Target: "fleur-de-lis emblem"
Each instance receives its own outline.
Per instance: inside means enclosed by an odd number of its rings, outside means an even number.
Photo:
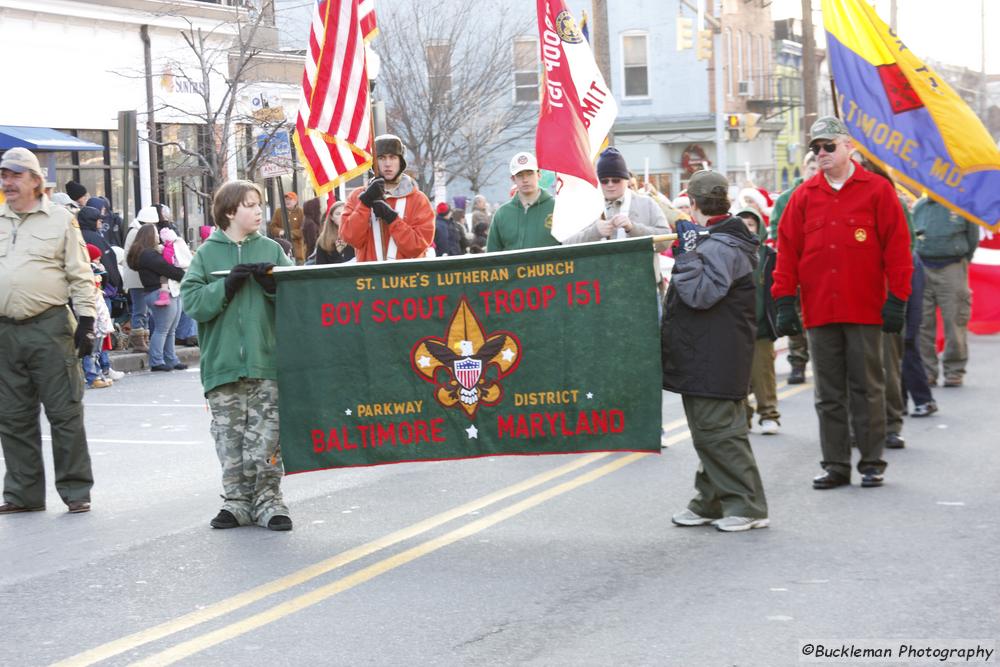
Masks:
[[[411,366],[421,378],[435,385],[435,398],[443,407],[460,407],[471,420],[481,405],[496,405],[502,399],[503,389],[498,381],[517,369],[521,356],[520,340],[510,332],[500,331],[487,334],[464,296],[455,311],[442,338],[428,336],[417,342],[411,350]],[[496,377],[489,377],[488,372],[491,368],[496,370]]]

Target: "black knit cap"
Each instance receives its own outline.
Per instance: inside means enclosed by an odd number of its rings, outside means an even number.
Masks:
[[[75,202],[88,193],[86,187],[72,180],[67,182],[65,187],[67,195]]]
[[[599,179],[608,178],[619,178],[627,180],[631,177],[625,160],[621,153],[615,147],[609,147],[602,152],[597,163],[597,174]]]

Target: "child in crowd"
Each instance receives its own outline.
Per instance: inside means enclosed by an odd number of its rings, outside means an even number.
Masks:
[[[180,268],[187,269],[190,264],[191,258],[190,251],[185,243],[179,240],[178,234],[168,227],[163,227],[159,232],[163,257],[166,262]],[[161,286],[158,297],[154,303],[158,306],[169,306],[171,295],[179,297],[179,282],[162,277]]]
[[[196,252],[180,287],[184,310],[199,324],[201,379],[212,416],[212,430],[222,471],[224,505],[209,525],[219,530],[254,524],[276,531],[290,531],[293,525],[280,490],[283,468],[279,443],[275,318],[276,281],[271,272],[274,267],[294,265],[277,243],[260,234],[263,194],[258,186],[248,181],[232,181],[221,186],[214,196],[212,210],[216,228]],[[217,271],[229,271],[225,277],[212,275]]]
[[[96,312],[94,327],[95,340],[93,352],[82,360],[83,369],[87,388],[99,389],[111,386],[114,380],[123,377],[124,373],[114,370],[111,366],[107,348],[108,338],[115,329],[101,288],[103,277],[106,273],[102,265],[98,263],[92,263],[91,267],[95,274]]]
[[[774,365],[775,361],[774,342],[777,338],[775,327],[775,307],[770,293],[777,251],[763,243],[767,229],[763,215],[758,208],[749,206],[736,213],[744,222],[748,230],[762,241],[758,253],[758,263],[754,273],[756,288],[756,333],[753,360],[751,370],[751,390],[756,400],[756,411],[760,420],[761,433],[765,435],[778,435],[780,428],[780,413],[777,407],[777,391]],[[747,403],[748,421],[752,427],[753,408]]]

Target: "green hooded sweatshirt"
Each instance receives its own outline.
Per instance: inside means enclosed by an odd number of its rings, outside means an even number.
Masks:
[[[266,262],[281,266],[292,264],[277,243],[255,232],[238,244],[234,242],[217,228],[197,250],[181,284],[183,310],[198,323],[201,378],[205,394],[217,387],[244,378],[277,380],[275,357],[276,342],[274,297],[266,293],[251,275],[229,303],[225,296],[224,277],[211,275],[214,271],[228,270],[237,264]]]
[[[517,194],[509,201],[497,209],[490,226],[486,248],[487,252],[525,249],[561,245],[551,234],[552,222],[555,200],[548,192],[542,189],[538,198],[526,211]]]

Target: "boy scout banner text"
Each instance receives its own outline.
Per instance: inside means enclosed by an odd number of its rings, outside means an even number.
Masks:
[[[276,272],[281,443],[286,473],[330,468],[512,454],[574,453],[606,450],[659,451],[661,391],[659,333],[650,239],[644,239],[449,259],[347,265]]]

